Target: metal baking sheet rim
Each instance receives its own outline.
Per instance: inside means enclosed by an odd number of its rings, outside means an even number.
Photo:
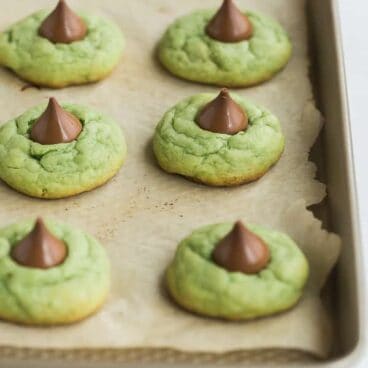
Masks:
[[[366,367],[365,358],[368,362],[368,348],[367,333],[364,327],[368,325],[368,317],[365,310],[366,292],[362,285],[368,285],[368,276],[363,273],[363,259],[361,237],[359,225],[358,210],[352,149],[352,145],[345,79],[345,73],[343,61],[338,8],[338,0],[307,0],[307,5],[312,14],[325,11],[325,5],[332,14],[331,25],[334,38],[335,56],[336,60],[338,83],[340,98],[341,120],[343,135],[342,142],[345,151],[346,175],[345,179],[348,190],[348,208],[351,219],[351,236],[350,243],[342,246],[354,246],[353,257],[354,265],[348,265],[350,270],[350,277],[355,280],[357,293],[353,296],[357,314],[357,323],[355,327],[359,330],[354,332],[356,339],[349,351],[342,355],[327,361],[315,361],[309,364],[314,367],[338,368],[347,367]],[[43,359],[43,351],[35,351],[25,360],[17,358],[21,349],[7,347],[5,357],[0,355],[0,367],[8,368],[15,367],[22,367],[24,363],[31,368],[35,367],[39,368],[52,366],[56,368],[76,366],[77,367],[110,367],[116,364],[120,367],[126,365],[130,367],[147,365],[144,363],[138,363],[110,362],[102,360],[96,361],[74,361],[61,359],[59,354],[55,360]],[[169,366],[184,367],[192,363],[153,363],[150,367],[165,367]],[[272,362],[261,362],[261,366],[266,366],[271,363],[273,367],[298,366],[298,362],[286,364],[272,364]],[[336,165],[336,161],[330,163]],[[246,360],[243,364],[247,365]],[[329,166],[329,162],[325,163]]]
[[[356,288],[357,292],[355,296],[355,300],[357,312],[357,340],[348,352],[334,360],[327,361],[323,364],[318,364],[313,366],[337,368],[344,367],[356,367],[354,368],[366,367],[368,362],[368,344],[366,328],[368,325],[368,315],[366,311],[367,299],[366,289],[362,286],[368,284],[368,280],[367,273],[364,273],[364,263],[362,247],[363,247],[361,236],[360,221],[358,211],[358,202],[356,186],[351,133],[347,91],[346,84],[346,76],[344,63],[340,22],[339,7],[338,0],[327,0],[328,6],[332,14],[332,31],[334,34],[335,54],[336,60],[339,91],[340,96],[342,117],[341,121],[343,132],[343,143],[346,153],[346,181],[349,193],[349,210],[351,218],[351,243],[342,245],[354,247],[354,267],[351,268],[351,277],[355,278]],[[319,6],[323,3],[319,0],[309,0],[307,5],[311,7],[315,6],[314,11],[320,11]],[[331,162],[331,165],[336,165],[336,162]]]

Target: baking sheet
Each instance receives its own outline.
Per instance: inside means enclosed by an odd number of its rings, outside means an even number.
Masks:
[[[100,313],[77,325],[49,329],[29,328],[0,323],[0,346],[44,348],[174,348],[185,351],[225,352],[242,349],[283,348],[304,350],[325,357],[331,348],[332,336],[331,322],[318,297],[318,293],[339,252],[339,241],[337,237],[322,230],[319,223],[305,207],[318,202],[325,196],[325,187],[314,179],[315,167],[308,159],[308,153],[321,128],[321,118],[314,105],[308,73],[308,65],[304,0],[238,0],[239,6],[261,11],[276,18],[284,25],[291,36],[294,49],[292,59],[286,69],[270,82],[238,93],[268,108],[280,118],[286,138],[286,150],[279,163],[264,177],[255,183],[235,188],[208,188],[162,172],[156,165],[151,151],[151,139],[155,125],[168,108],[189,95],[218,89],[185,82],[172,77],[159,66],[154,57],[155,46],[166,27],[174,18],[198,8],[198,2],[193,0],[179,2],[170,0],[128,1],[108,0],[68,1],[73,7],[103,14],[112,18],[121,25],[127,40],[126,51],[123,60],[111,77],[98,84],[55,91],[31,89],[20,91],[24,83],[5,70],[0,70],[0,122],[5,121],[53,95],[62,101],[85,104],[110,114],[120,123],[125,132],[129,149],[127,162],[118,175],[107,185],[92,192],[68,199],[53,201],[45,201],[28,198],[0,184],[0,223],[4,225],[37,214],[53,217],[81,227],[93,234],[107,247],[113,268],[113,283],[110,298]],[[288,232],[303,248],[311,264],[311,276],[304,299],[292,310],[277,316],[246,323],[232,323],[201,318],[182,311],[169,301],[162,286],[162,274],[173,256],[177,242],[198,226],[240,218]],[[42,7],[50,7],[50,1],[36,0],[32,2],[18,0],[14,2],[7,1],[0,16],[0,29],[4,29],[14,21]],[[219,2],[203,0],[200,7],[215,7]]]

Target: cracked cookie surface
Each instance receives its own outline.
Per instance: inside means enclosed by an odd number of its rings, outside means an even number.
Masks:
[[[61,265],[47,269],[40,269],[21,266],[14,261],[10,255],[11,249],[32,230],[34,221],[28,220],[0,229],[0,318],[14,322],[33,325],[53,325],[71,323],[82,319],[96,311],[105,300],[109,289],[110,279],[110,273],[109,262],[104,248],[92,237],[79,230],[63,224],[47,221],[47,228],[65,243],[67,248],[67,257]]]
[[[171,295],[177,303],[186,309],[203,315],[234,320],[251,319],[280,312],[290,308],[299,300],[303,292],[303,288],[307,280],[309,271],[308,263],[304,255],[292,239],[285,234],[267,229],[257,225],[246,225],[249,229],[262,238],[269,248],[271,257],[267,267],[257,274],[246,274],[239,272],[230,272],[214,263],[212,259],[212,253],[216,245],[234,226],[230,223],[223,223],[203,227],[195,231],[181,242],[178,247],[173,261],[168,268],[166,274],[167,287]]]
[[[77,139],[69,143],[65,143],[49,145],[43,145],[33,141],[29,137],[32,126],[45,109],[46,103],[32,108],[17,118],[6,123],[0,127],[0,178],[13,188],[22,193],[35,197],[52,199],[67,197],[91,190],[103,184],[115,175],[125,160],[126,152],[126,143],[120,128],[112,119],[100,113],[83,106],[68,104],[62,104],[63,108],[76,116],[82,123],[83,129]]]
[[[166,112],[156,129],[153,141],[154,152],[160,166],[167,172],[179,174],[208,185],[217,186],[227,186],[236,185],[256,180],[267,172],[271,166],[277,162],[284,149],[284,139],[278,119],[265,109],[255,105],[232,92],[232,97],[248,115],[249,121],[248,129],[234,135],[230,135],[211,132],[200,128],[195,121],[197,115],[205,105],[215,98],[216,94],[198,94],[184,100]]]
[[[161,62],[171,73],[182,78],[198,82],[217,85],[224,87],[243,87],[257,84],[269,79],[277,72],[284,67],[291,55],[291,46],[288,36],[279,23],[265,16],[252,12],[246,13],[253,26],[254,33],[250,40],[233,43],[224,43],[211,38],[205,33],[205,28],[215,11],[204,10],[195,12],[179,19],[169,27],[159,44],[158,55]]]
[[[38,30],[42,22],[49,12],[42,10],[16,23],[0,35],[0,64],[10,68],[18,75],[24,79],[34,84],[54,88],[60,88],[70,85],[89,83],[102,79],[112,71],[119,61],[124,47],[124,42],[122,34],[119,28],[109,20],[96,16],[81,16],[88,27],[88,33],[84,39],[70,44],[53,43],[38,35]]]

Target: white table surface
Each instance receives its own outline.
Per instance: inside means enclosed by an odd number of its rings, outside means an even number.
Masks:
[[[346,74],[350,113],[354,160],[356,176],[359,210],[360,215],[364,261],[366,273],[365,280],[365,287],[368,288],[368,251],[365,246],[368,244],[368,167],[367,163],[368,159],[368,119],[365,112],[368,108],[368,0],[338,0],[340,9],[340,15],[345,61]],[[358,368],[368,367],[368,352],[365,361]],[[361,326],[367,330],[368,326]]]
[[[343,39],[343,43],[348,91],[353,143],[353,149],[359,200],[363,239],[365,244],[368,239],[368,162],[368,116],[365,112],[368,108],[368,1],[362,0],[339,0],[341,24]]]

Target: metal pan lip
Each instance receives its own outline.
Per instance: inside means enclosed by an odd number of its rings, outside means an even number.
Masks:
[[[348,94],[346,80],[346,71],[344,62],[342,36],[341,32],[339,8],[338,0],[330,0],[332,15],[332,25],[335,36],[336,48],[336,55],[338,68],[337,72],[339,76],[339,90],[341,99],[343,139],[346,153],[346,157],[348,164],[346,168],[347,175],[346,179],[349,187],[349,199],[348,203],[351,216],[352,228],[352,237],[355,255],[354,276],[357,283],[358,338],[357,342],[353,349],[344,356],[334,361],[328,361],[322,366],[326,367],[330,366],[335,368],[344,367],[361,367],[366,366],[366,357],[368,350],[367,330],[363,327],[368,325],[368,315],[366,310],[367,300],[367,290],[361,285],[368,285],[368,274],[364,273],[364,256],[362,239],[361,224],[359,213],[359,205],[357,193],[356,175],[354,158],[350,115],[348,101]]]

